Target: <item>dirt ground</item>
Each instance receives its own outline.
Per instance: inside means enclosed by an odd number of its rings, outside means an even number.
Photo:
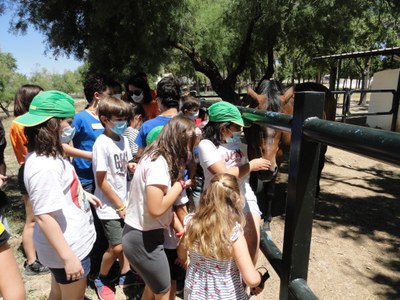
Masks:
[[[322,174],[320,198],[317,202],[313,229],[308,279],[309,285],[319,299],[400,299],[400,194],[399,183],[400,175],[399,168],[330,147],[327,151],[325,168]],[[6,152],[6,160],[8,167],[9,182],[6,190],[13,203],[7,212],[12,232],[11,242],[22,271],[23,259],[21,237],[24,215],[23,205],[15,183],[18,167],[15,162],[15,158],[9,142]],[[284,169],[279,178],[274,205],[275,216],[271,225],[272,237],[278,247],[282,249],[284,221],[283,205],[286,191],[287,173]],[[23,276],[28,299],[46,299],[49,291],[50,283],[50,275],[30,277]],[[251,299],[279,299],[279,277],[261,254],[258,264],[267,267],[271,275],[262,294]],[[98,299],[93,291],[88,288],[87,299]],[[7,130],[11,119],[2,120]],[[118,290],[117,299],[124,299],[122,292]]]
[[[319,299],[400,299],[400,216],[400,191],[398,187],[400,176],[399,168],[357,155],[330,147],[326,156],[327,161],[322,174],[320,199],[317,201],[313,229],[309,267],[308,284]],[[261,299],[279,299],[279,279],[274,271],[270,271],[271,277]],[[281,250],[282,245],[284,226],[284,215],[274,217],[271,227],[273,239]],[[285,190],[284,183],[280,183],[277,190],[281,192]],[[281,173],[280,177],[281,181],[287,180],[287,174]],[[267,264],[260,259],[260,263]]]

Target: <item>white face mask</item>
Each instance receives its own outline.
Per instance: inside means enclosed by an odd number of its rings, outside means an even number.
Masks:
[[[69,143],[73,138],[76,132],[75,127],[68,126],[64,128],[63,127],[63,131],[60,137],[61,142],[64,143]]]
[[[118,93],[120,94],[113,94],[112,97],[119,99],[121,99],[122,94]]]
[[[134,94],[131,96],[131,99],[136,103],[140,103],[142,101],[143,97],[143,91],[141,94],[137,96]]]
[[[191,115],[189,117],[190,119],[195,120],[199,115],[199,110],[198,110],[195,112],[191,113]]]

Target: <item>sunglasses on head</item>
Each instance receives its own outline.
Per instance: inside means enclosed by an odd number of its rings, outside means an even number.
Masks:
[[[136,90],[134,91],[129,91],[129,95],[131,96],[134,95],[138,96],[141,95],[142,91],[140,90]]]

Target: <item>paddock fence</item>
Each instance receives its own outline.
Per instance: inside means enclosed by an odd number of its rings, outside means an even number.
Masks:
[[[315,206],[315,193],[317,181],[320,145],[324,144],[394,165],[400,166],[400,133],[324,120],[322,119],[325,99],[325,94],[320,92],[297,92],[295,96],[293,116],[237,106],[245,120],[258,120],[252,122],[291,133],[291,144],[289,156],[289,169],[287,195],[285,213],[285,225],[282,252],[262,229],[261,236],[260,248],[263,253],[280,278],[280,299],[318,299],[307,284],[307,279],[314,212]],[[202,105],[206,107],[214,103],[208,100],[201,100]]]

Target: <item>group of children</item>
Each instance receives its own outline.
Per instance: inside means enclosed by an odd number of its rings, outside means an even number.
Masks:
[[[254,267],[257,257],[261,216],[255,196],[248,183],[248,174],[252,171],[267,170],[271,162],[261,158],[248,162],[240,138],[243,121],[237,108],[227,102],[218,102],[209,107],[207,124],[200,130],[197,125],[204,125],[198,118],[200,104],[196,98],[182,99],[179,81],[173,77],[165,77],[157,84],[157,98],[146,102],[148,108],[155,101],[161,113],[148,121],[146,114],[140,115],[145,121],[142,125],[133,112],[144,101],[142,79],[131,80],[125,88],[132,101],[120,100],[105,79],[99,76],[91,76],[84,82],[84,92],[89,105],[75,116],[74,101],[69,95],[58,91],[42,91],[35,96],[29,106],[29,111],[15,119],[14,123],[23,126],[27,144],[26,160],[22,162],[24,183],[32,209],[35,247],[40,263],[49,268],[52,275],[50,299],[83,299],[88,275],[93,281],[100,299],[115,299],[115,284],[127,289],[138,280],[137,273],[145,284],[142,299],[174,299],[177,281],[186,268],[184,299],[248,299],[244,284],[256,295],[262,290],[262,276]],[[204,185],[200,200],[188,215],[186,192],[196,185],[194,178],[197,161],[204,172]],[[125,135],[135,117],[136,149]],[[116,261],[119,266],[118,277],[111,275]],[[72,165],[68,157],[73,157]]]

